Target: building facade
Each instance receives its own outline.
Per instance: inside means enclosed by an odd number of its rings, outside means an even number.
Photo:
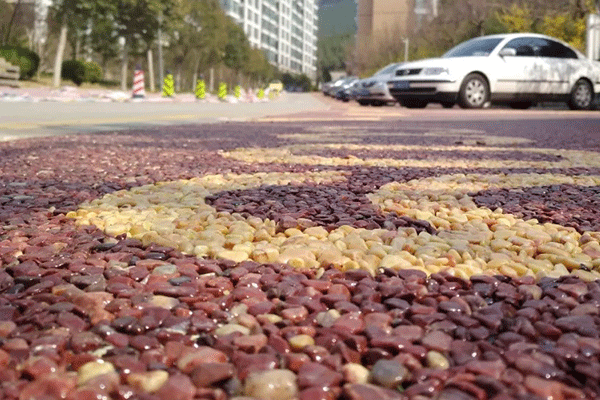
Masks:
[[[317,0],[221,0],[221,4],[225,12],[237,23],[243,28],[251,45],[262,50],[271,64],[278,67],[282,71],[297,74],[306,74],[311,80],[316,80],[317,68],[317,41],[318,5]]]
[[[413,20],[414,0],[357,0],[357,41],[361,42],[371,40],[376,41],[384,36],[388,36],[392,34],[406,35],[411,28]]]
[[[378,42],[383,38],[391,35],[403,37],[408,36],[426,20],[437,16],[438,0],[357,0],[357,31],[356,38],[358,43],[374,42]]]

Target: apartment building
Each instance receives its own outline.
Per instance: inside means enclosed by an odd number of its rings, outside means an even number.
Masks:
[[[298,74],[303,73],[315,81],[317,73],[317,20],[318,5],[317,0],[221,0],[221,4],[224,10],[231,18],[243,28],[252,46],[263,50],[268,60],[282,71]]]

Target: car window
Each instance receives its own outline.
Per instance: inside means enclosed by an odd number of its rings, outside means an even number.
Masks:
[[[560,43],[553,40],[537,37],[522,37],[511,40],[503,48],[511,48],[516,50],[517,56],[535,56],[557,58],[568,58],[577,59],[578,57],[575,51]]]
[[[374,76],[382,75],[391,73],[397,68],[398,64],[394,63],[395,64],[391,64],[383,68],[374,74]]]
[[[516,56],[521,57],[529,57],[538,55],[539,45],[536,41],[537,38],[529,37],[521,37],[510,40],[503,48],[504,49],[510,48],[516,50]]]
[[[546,39],[540,39],[540,43],[542,44],[540,48],[540,56],[545,57],[555,58],[576,59],[578,58],[576,53],[571,49],[560,43],[552,40]]]
[[[476,38],[465,42],[453,48],[442,56],[444,58],[459,57],[482,56],[488,56],[497,46],[503,39],[501,38]]]

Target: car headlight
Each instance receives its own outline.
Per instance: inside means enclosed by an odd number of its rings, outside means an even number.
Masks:
[[[429,68],[424,68],[422,72],[423,75],[449,75],[449,71],[448,68],[436,67],[433,67]]]

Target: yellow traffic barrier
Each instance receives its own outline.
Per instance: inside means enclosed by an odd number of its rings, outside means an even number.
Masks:
[[[257,98],[262,100],[264,98],[265,94],[264,89],[260,88],[262,89],[259,89],[257,94]]]
[[[165,76],[163,84],[162,92],[162,96],[165,97],[173,97],[174,95],[174,82],[173,75],[169,73]]]
[[[234,88],[234,94],[235,98],[240,99],[241,95],[241,87],[238,85],[237,84]]]
[[[227,87],[226,83],[222,82],[219,85],[218,91],[218,95],[219,99],[224,100],[227,94]]]
[[[195,93],[196,98],[199,99],[204,99],[206,95],[206,85],[204,80],[201,79],[197,81],[197,83]]]

